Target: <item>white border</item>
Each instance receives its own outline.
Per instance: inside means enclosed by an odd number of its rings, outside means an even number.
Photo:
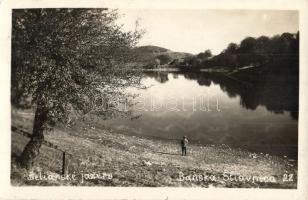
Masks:
[[[0,103],[1,107],[0,118],[1,127],[0,152],[0,158],[1,162],[0,171],[0,198],[10,199],[14,198],[19,199],[66,199],[70,198],[79,199],[167,199],[208,199],[273,199],[308,199],[308,186],[307,182],[308,172],[308,150],[307,146],[308,140],[307,132],[308,90],[308,72],[308,38],[308,23],[307,0],[257,0],[253,1],[243,0],[154,0],[107,0],[103,1],[83,0],[78,1],[68,0],[5,0],[1,2],[0,23],[1,30],[0,43],[1,47],[0,60],[1,71],[0,72],[0,88],[1,94]],[[131,187],[127,188],[111,187],[13,187],[10,184],[10,145],[11,141],[10,134],[10,55],[11,8],[39,8],[42,7],[100,7],[134,9],[244,9],[259,9],[300,10],[300,50],[301,54],[300,61],[300,100],[299,131],[299,154],[298,189],[224,189],[190,188],[137,188]]]

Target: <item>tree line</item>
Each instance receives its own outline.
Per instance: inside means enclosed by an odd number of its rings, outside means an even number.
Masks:
[[[272,37],[262,36],[256,38],[252,37],[247,37],[238,44],[234,43],[230,43],[220,54],[213,56],[210,50],[206,50],[206,51],[190,57],[186,58],[181,62],[177,64],[177,67],[184,68],[223,68],[234,69],[246,66],[259,66],[270,63],[277,63],[277,64],[285,62],[298,62],[299,52],[299,31],[295,34],[289,33],[284,33],[280,35],[276,35]]]

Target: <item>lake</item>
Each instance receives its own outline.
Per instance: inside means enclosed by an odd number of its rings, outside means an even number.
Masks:
[[[135,115],[140,116],[133,119],[115,119],[107,120],[103,123],[108,127],[127,134],[157,137],[166,139],[179,140],[185,135],[192,141],[207,144],[219,145],[226,144],[235,147],[241,147],[254,152],[262,152],[282,156],[287,155],[288,157],[297,158],[297,144],[298,134],[297,107],[298,97],[296,91],[296,85],[283,81],[274,80],[274,82],[258,84],[251,84],[234,80],[232,78],[219,74],[200,72],[192,72],[188,73],[180,72],[146,72],[141,82],[149,88],[143,90],[129,89],[130,92],[137,93],[140,95],[135,99],[136,104],[133,109]]]

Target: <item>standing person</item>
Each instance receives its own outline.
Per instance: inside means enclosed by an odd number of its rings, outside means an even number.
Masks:
[[[186,149],[188,144],[188,140],[186,136],[185,135],[181,141],[182,152],[182,156],[184,156],[184,153],[186,157],[187,150],[188,149]]]

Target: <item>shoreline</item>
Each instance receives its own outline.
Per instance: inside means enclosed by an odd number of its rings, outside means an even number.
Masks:
[[[190,144],[198,146],[219,147],[225,147],[235,149],[240,151],[244,151],[252,153],[252,154],[269,155],[281,158],[282,159],[294,160],[297,161],[297,154],[295,155],[275,154],[275,153],[258,149],[249,149],[248,146],[254,146],[250,144],[241,144],[235,145],[226,144],[222,143],[222,144],[209,143],[205,143],[199,140],[191,140],[190,138],[189,143]],[[175,143],[180,144],[180,142],[181,138],[176,139],[170,138],[166,138],[157,136],[149,135],[138,135],[131,133],[125,133],[125,131],[114,130],[111,128],[104,127],[107,131],[111,131],[115,134],[124,135],[132,137],[136,137],[146,139],[153,140],[159,142]],[[298,149],[298,147],[294,147],[294,149]],[[275,145],[271,145],[272,147]]]
[[[158,138],[149,138],[125,135],[114,131],[101,128],[93,128],[83,129],[84,125],[80,123],[79,125],[69,128],[58,127],[52,132],[46,132],[45,139],[71,154],[68,172],[70,180],[41,180],[29,179],[29,175],[40,177],[40,175],[60,176],[61,158],[58,153],[45,146],[41,147],[41,152],[36,161],[34,169],[29,172],[24,171],[18,167],[15,161],[16,156],[20,154],[27,141],[25,137],[12,131],[12,147],[11,182],[14,186],[22,185],[67,185],[90,186],[123,186],[152,187],[233,187],[253,188],[257,187],[268,188],[297,188],[297,161],[291,162],[277,156],[253,153],[242,149],[232,148],[226,145],[215,146],[189,143],[187,156],[181,156],[180,147],[177,142]],[[17,112],[13,114],[12,125],[22,128],[27,131],[31,130],[32,117],[26,117]],[[78,177],[74,180],[70,177],[74,174]],[[107,180],[101,177],[109,177],[113,177]],[[290,177],[290,181],[285,180]]]

